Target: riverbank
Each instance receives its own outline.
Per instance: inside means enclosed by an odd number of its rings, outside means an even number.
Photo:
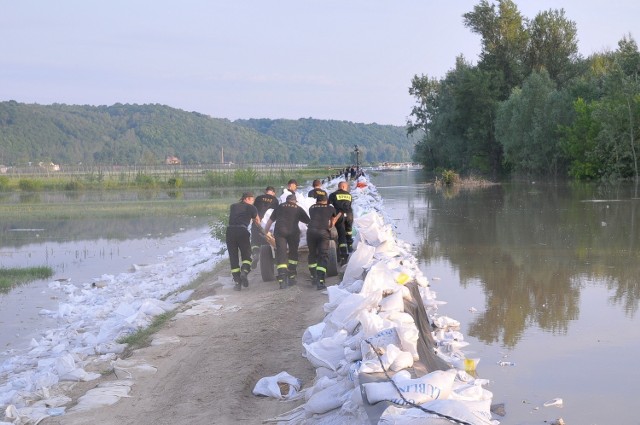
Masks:
[[[252,391],[258,379],[285,371],[309,384],[314,376],[314,368],[301,354],[300,338],[308,326],[320,322],[324,316],[323,306],[327,294],[313,288],[307,281],[306,261],[301,261],[299,285],[280,291],[276,282],[263,282],[258,271],[250,273],[250,286],[239,292],[234,292],[226,261],[215,277],[201,283],[192,296],[193,301],[215,297],[215,303],[222,306],[219,310],[192,316],[178,314],[155,336],[154,341],[167,342],[134,351],[129,360],[150,365],[157,369],[155,373],[135,378],[129,397],[122,398],[115,405],[75,413],[71,411],[63,416],[46,418],[42,425],[77,425],[90,423],[111,424],[164,425],[183,423],[196,424],[260,424],[265,419],[276,416],[295,407],[290,403],[282,403],[270,398],[253,396]],[[118,381],[120,377],[111,372],[94,381],[76,384],[69,394],[75,401],[87,391],[101,383]],[[338,276],[327,279],[329,284],[338,284]],[[180,310],[187,310],[188,304]]]

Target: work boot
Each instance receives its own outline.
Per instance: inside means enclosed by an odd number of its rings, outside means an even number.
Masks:
[[[317,274],[317,278],[316,279],[317,283],[316,284],[316,288],[317,290],[321,290],[326,289],[325,282],[325,272],[321,271],[320,270]]]
[[[241,267],[240,275],[239,280],[243,287],[248,287],[249,284],[248,279],[248,273],[249,273],[251,269],[251,265],[247,264],[248,263],[243,263]]]
[[[233,290],[234,289],[236,291],[241,291],[241,289],[242,287],[240,282],[235,282]]]
[[[293,286],[297,284],[296,277],[296,275],[289,275],[288,278],[287,286]]]
[[[283,274],[283,272],[279,272],[277,276],[277,280],[279,284],[279,289],[285,289],[287,286],[287,278],[286,269]]]
[[[260,247],[259,247],[255,246],[257,247],[252,247],[252,254],[251,256],[252,260],[252,264],[254,268],[256,267],[259,262],[260,258]]]

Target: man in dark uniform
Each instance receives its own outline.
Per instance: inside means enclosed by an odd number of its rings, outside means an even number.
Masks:
[[[244,192],[239,202],[232,204],[230,208],[229,223],[226,232],[226,243],[229,255],[232,276],[235,283],[234,290],[240,291],[242,286],[248,287],[248,274],[251,269],[251,255],[250,234],[248,230],[250,222],[260,225],[260,218],[254,204],[254,195],[250,192]],[[240,258],[243,262],[240,266]]]
[[[317,179],[312,182],[313,187],[308,193],[308,197],[311,197],[317,199],[319,195],[321,195],[327,197],[328,195],[326,191],[321,187],[322,184],[320,180]]]
[[[287,285],[291,286],[296,284],[298,257],[298,250],[300,239],[300,233],[299,222],[309,224],[310,219],[304,209],[297,205],[295,194],[287,195],[285,203],[279,205],[272,213],[264,229],[268,232],[275,221],[274,233],[276,250],[277,278],[280,289],[284,289]]]
[[[265,193],[255,198],[254,206],[256,207],[260,220],[263,220],[267,210],[274,209],[280,204],[275,194],[275,187],[269,186],[265,188]],[[261,245],[266,244],[266,241],[264,237],[264,233],[259,226],[253,223],[251,229],[251,239],[252,259],[255,264],[259,259],[259,252]]]
[[[307,243],[309,251],[308,258],[309,269],[312,279],[312,284],[319,290],[325,289],[325,278],[328,261],[328,253],[330,242],[330,228],[334,226],[338,218],[336,211],[333,205],[328,204],[326,195],[318,195],[316,198],[316,204],[310,206],[309,211],[310,222],[307,231]]]
[[[351,205],[352,201],[352,197],[348,190],[350,185],[345,181],[341,181],[338,186],[338,189],[329,196],[329,203],[333,205],[338,213],[343,213],[336,223],[336,228],[338,232],[338,253],[341,265],[345,265],[348,260],[349,253],[353,251],[352,244],[353,244],[352,229],[353,215]]]

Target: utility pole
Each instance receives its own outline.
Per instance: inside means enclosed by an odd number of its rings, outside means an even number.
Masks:
[[[354,151],[356,158],[356,169],[359,169],[359,154],[360,152],[357,144],[356,146],[355,144]]]

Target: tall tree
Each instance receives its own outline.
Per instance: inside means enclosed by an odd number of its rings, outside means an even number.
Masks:
[[[513,170],[521,174],[541,176],[556,176],[565,171],[561,150],[559,148],[560,139],[558,129],[559,124],[566,125],[573,117],[568,115],[566,111],[571,111],[571,104],[570,100],[557,91],[553,82],[545,70],[541,72],[533,72],[525,81],[521,89],[515,89],[509,99],[500,105],[496,121],[496,131],[498,140],[504,148],[506,161],[512,165]]]
[[[498,87],[502,97],[498,100],[503,100],[507,98],[512,88],[520,85],[525,75],[524,61],[529,40],[529,35],[525,27],[526,21],[522,16],[512,0],[498,0],[497,5],[491,4],[486,0],[482,0],[479,4],[475,6],[473,11],[463,15],[465,26],[475,33],[480,35],[482,40],[482,49],[478,66],[499,78]]]
[[[567,81],[574,77],[577,70],[575,65],[579,58],[578,49],[576,23],[566,19],[564,9],[552,10],[539,13],[531,22],[528,29],[530,37],[526,58],[527,72],[544,70],[548,72],[550,78],[555,81],[559,88],[563,87]]]
[[[618,49],[614,54],[613,64],[605,80],[606,87],[605,94],[594,112],[594,114],[601,124],[600,141],[611,154],[609,166],[612,177],[633,177],[638,181],[640,177],[639,163],[640,147],[640,82],[638,77],[640,72],[640,55],[637,44],[633,38],[625,36],[618,44]]]

